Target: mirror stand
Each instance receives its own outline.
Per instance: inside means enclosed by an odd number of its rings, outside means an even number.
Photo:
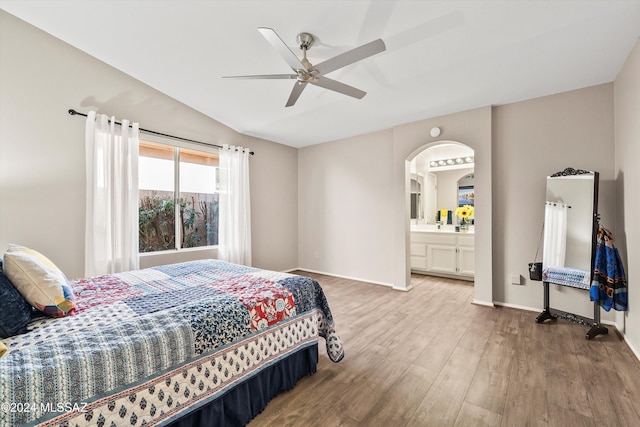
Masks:
[[[599,335],[608,334],[608,329],[601,324],[600,305],[595,301],[593,319],[551,308],[549,285],[553,284],[581,289],[589,291],[593,275],[598,230],[599,226],[598,199],[599,173],[569,168],[547,177],[547,190],[545,212],[545,259],[543,266],[544,309],[536,318],[536,324],[561,318],[591,327],[585,336],[588,341]],[[556,242],[559,235],[566,236],[566,244],[559,250],[549,242]],[[556,213],[558,223],[554,223]],[[560,228],[557,224],[563,224]]]

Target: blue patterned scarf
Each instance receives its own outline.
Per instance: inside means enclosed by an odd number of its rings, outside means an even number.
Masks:
[[[613,308],[619,311],[626,311],[628,306],[627,285],[624,268],[618,251],[614,244],[614,238],[610,231],[600,226],[597,237],[596,254],[594,264],[594,273],[590,293],[591,301],[597,302],[601,306],[607,311]]]

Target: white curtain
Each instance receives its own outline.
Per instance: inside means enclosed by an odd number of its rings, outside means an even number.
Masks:
[[[544,238],[543,253],[543,269],[550,267],[564,267],[566,247],[567,225],[567,219],[568,207],[562,203],[547,202],[545,206]]]
[[[250,201],[249,170],[249,149],[224,144],[220,152],[219,170],[220,174],[219,225],[219,240],[218,255],[219,259],[238,264],[251,266],[251,224]]]
[[[86,192],[85,277],[139,269],[138,244],[138,162],[139,128],[137,123],[130,124],[128,120],[121,120],[121,126],[115,124],[115,119],[92,111],[87,114],[86,129]]]

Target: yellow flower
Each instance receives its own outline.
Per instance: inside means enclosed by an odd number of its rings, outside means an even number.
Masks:
[[[467,219],[473,217],[474,215],[474,207],[470,205],[464,205],[464,206],[456,208],[455,215],[463,219]]]

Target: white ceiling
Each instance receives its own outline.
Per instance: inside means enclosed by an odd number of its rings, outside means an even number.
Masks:
[[[242,133],[300,147],[392,127],[396,125],[488,105],[498,105],[613,81],[640,35],[640,0],[520,1],[318,0],[152,1],[0,0],[1,8]],[[364,90],[369,94],[359,100],[309,85],[294,107],[284,108],[294,80],[232,80],[220,78],[226,75],[290,73],[288,66],[257,30],[260,26],[272,27],[297,54],[296,35],[301,32],[311,32],[317,40],[307,55],[313,64],[380,37],[386,42],[387,51],[327,75],[332,78]]]

